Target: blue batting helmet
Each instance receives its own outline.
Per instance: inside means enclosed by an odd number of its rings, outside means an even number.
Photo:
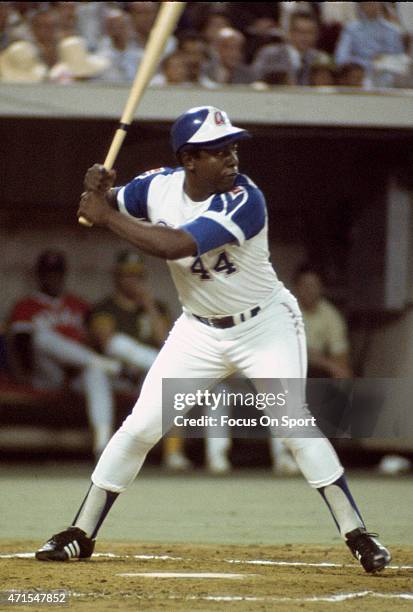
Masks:
[[[171,132],[172,148],[176,154],[184,145],[193,145],[199,148],[208,149],[216,148],[250,136],[246,130],[233,126],[225,112],[211,106],[203,106],[190,109],[179,117],[172,126]]]

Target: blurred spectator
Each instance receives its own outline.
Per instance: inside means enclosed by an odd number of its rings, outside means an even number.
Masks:
[[[319,3],[308,1],[296,1],[291,1],[278,3],[280,12],[279,17],[279,24],[284,32],[289,32],[291,29],[291,20],[294,15],[298,13],[304,15],[312,16],[319,24]]]
[[[309,377],[316,376],[338,378],[349,378],[353,375],[350,363],[350,349],[347,332],[347,326],[343,317],[334,305],[323,296],[324,289],[320,275],[310,265],[303,265],[297,271],[295,277],[295,294],[298,300],[304,319],[308,350]]]
[[[12,33],[12,40],[16,41],[21,40],[28,40],[33,42],[30,23],[31,16],[40,10],[47,10],[49,2],[10,2],[11,10],[11,15],[9,16],[9,20]],[[0,4],[4,4],[2,1]]]
[[[341,34],[338,42],[335,55],[337,65],[352,63],[358,63],[366,69],[366,77],[372,86],[385,87],[393,87],[397,70],[404,70],[404,49],[402,32],[398,27],[383,17],[382,2],[362,2],[357,4],[361,15],[359,19],[346,25]]]
[[[320,33],[318,41],[317,48],[333,55],[342,29],[349,22],[354,21],[357,17],[357,2],[320,2],[318,5],[320,12]]]
[[[386,3],[386,6],[390,4],[391,6],[396,12],[397,17],[403,32],[404,32],[404,37],[406,52],[413,56],[413,12],[412,8],[411,3],[407,2],[397,1],[396,2]]]
[[[171,322],[166,306],[156,301],[146,282],[146,272],[143,258],[140,254],[130,251],[123,251],[117,255],[113,271],[114,292],[94,307],[89,318],[89,328],[95,347],[105,355],[118,360],[126,366],[132,379],[126,386],[129,390],[136,391],[136,379],[150,368],[168,334]],[[171,469],[187,469],[190,465],[182,451],[182,440],[169,437],[164,442],[164,464]],[[120,381],[114,380],[115,385]]]
[[[219,31],[225,28],[232,28],[233,25],[229,17],[222,12],[211,12],[206,15],[201,23],[200,22],[199,29],[200,33],[203,39],[206,41],[207,45],[212,45]]]
[[[223,28],[216,33],[210,45],[211,59],[206,70],[206,75],[212,82],[223,84],[250,84],[253,80],[253,74],[251,68],[244,63],[244,55],[245,37],[241,32],[232,28]]]
[[[236,2],[234,3],[226,3],[226,9],[225,13],[232,22],[234,28],[241,30],[246,36],[252,27],[258,31],[263,32],[269,29],[278,27],[280,12],[280,3],[276,2]]]
[[[87,41],[88,50],[93,52],[95,52],[104,33],[104,18],[109,6],[117,4],[118,3],[98,2],[77,2],[77,8],[79,35]],[[115,8],[120,8],[116,6]]]
[[[27,41],[20,41],[12,44],[4,51],[0,55],[0,80],[6,82],[40,82],[46,80],[48,73],[48,69],[46,65],[40,61],[36,47],[31,43]]]
[[[335,86],[335,72],[333,64],[329,63],[316,63],[311,66],[310,70],[309,85],[312,86],[318,87]]]
[[[106,34],[101,40],[97,48],[97,54],[107,59],[110,63],[110,67],[103,73],[101,78],[106,81],[118,82],[133,81],[136,73],[138,63],[140,58],[140,54],[136,44],[131,39],[131,35],[132,29],[129,15],[120,10],[112,9],[105,14],[104,27]]]
[[[319,4],[321,22],[327,25],[336,24],[343,26],[357,18],[357,8],[358,2],[330,1],[325,3],[323,2]]]
[[[9,21],[11,13],[11,7],[9,2],[0,2],[0,51],[4,49],[12,42],[10,34],[10,23]]]
[[[189,72],[189,81],[192,83],[200,83],[201,85],[204,75],[205,65],[207,64],[208,58],[207,47],[205,42],[196,31],[183,31],[178,38],[178,46],[177,50],[184,54]]]
[[[100,77],[110,66],[109,60],[96,54],[87,53],[86,42],[80,37],[72,36],[62,40],[58,46],[59,62],[50,70],[49,77],[52,81],[63,83],[69,83],[74,81],[89,80]]]
[[[30,19],[30,23],[33,42],[35,43],[39,51],[40,56],[42,60],[47,66],[51,67],[57,63],[58,59],[57,45],[59,40],[59,25],[57,13],[53,8],[46,10],[41,10],[33,13]]]
[[[191,75],[186,55],[179,51],[175,51],[175,52],[164,58],[161,64],[161,71],[151,80],[151,85],[158,85],[162,86],[169,85],[191,85],[190,81]]]
[[[256,17],[245,30],[246,39],[246,51],[245,53],[247,62],[249,65],[260,47],[271,44],[282,43],[285,41],[285,34],[283,30],[277,26],[277,24],[274,20],[267,17]]]
[[[327,63],[331,60],[326,53],[319,51],[315,48],[318,36],[318,26],[316,18],[310,13],[292,13],[290,20],[289,42],[267,45],[259,50],[253,63],[255,78],[266,82],[271,82],[273,74],[288,74],[288,83],[294,85],[310,85],[310,72],[312,64]]]
[[[59,2],[61,1],[53,3],[55,8],[58,21],[59,39],[71,36],[75,36],[80,34],[78,24],[78,16],[77,12],[78,2],[67,1]]]
[[[13,10],[17,12],[25,19],[31,15],[39,10],[48,8],[49,2],[32,2],[21,1],[17,2],[12,2]]]
[[[261,47],[265,45],[284,41],[284,32],[279,26],[279,17],[282,3],[278,2],[235,2],[233,3],[226,3],[226,14],[230,19],[234,27],[242,32],[246,38],[245,49],[245,61],[249,65],[257,51]]]
[[[337,73],[337,85],[341,86],[363,88],[364,86],[365,75],[365,71],[363,67],[359,64],[355,63],[350,63],[348,64],[343,64],[339,69]]]
[[[38,291],[18,302],[11,311],[8,329],[10,353],[10,364],[17,382],[29,383],[38,389],[63,389],[68,382],[75,388],[83,390],[86,395],[89,420],[93,431],[93,446],[95,454],[99,455],[107,443],[111,435],[113,423],[113,413],[112,396],[108,376],[120,373],[120,363],[100,355],[87,346],[87,331],[85,320],[90,307],[81,299],[64,291],[67,264],[64,255],[59,251],[48,250],[41,253],[36,262],[36,279],[38,286]]]
[[[150,34],[157,15],[160,3],[158,2],[151,2],[144,1],[140,2],[130,2],[126,3],[126,7],[129,12],[131,19],[134,36],[134,40],[140,52],[140,59],[141,59]],[[176,47],[176,40],[174,36],[170,36],[166,43],[166,44],[163,54],[164,57],[172,53]]]

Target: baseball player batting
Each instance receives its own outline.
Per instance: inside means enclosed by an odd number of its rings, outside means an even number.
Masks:
[[[105,448],[92,475],[92,483],[71,526],[48,540],[36,553],[36,559],[46,561],[62,561],[88,558],[92,555],[98,530],[118,495],[126,490],[138,474],[148,452],[162,436],[162,379],[204,378],[221,379],[236,371],[254,381],[259,393],[267,379],[305,379],[307,369],[305,334],[301,315],[295,298],[278,279],[269,260],[267,237],[267,214],[264,196],[258,187],[238,169],[237,142],[249,136],[244,129],[233,126],[225,112],[210,106],[189,109],[175,121],[171,131],[172,147],[180,165],[176,168],[161,168],[141,174],[123,187],[113,188],[115,173],[96,164],[87,171],[78,213],[95,225],[104,226],[144,252],[167,260],[183,307],[183,311],[146,377],[140,396],[130,414]],[[367,529],[347,485],[340,462],[328,439],[322,436],[307,438],[299,437],[297,434],[283,438],[309,484],[318,490],[326,503],[345,542],[367,572],[382,570],[391,560],[390,554]],[[304,417],[308,415],[303,394],[295,410]]]

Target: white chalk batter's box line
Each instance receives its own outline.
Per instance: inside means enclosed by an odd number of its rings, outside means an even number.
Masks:
[[[254,565],[273,566],[285,566],[329,568],[354,568],[359,567],[356,563],[348,564],[343,564],[328,562],[314,562],[292,561],[255,560],[223,559],[221,562],[232,564]],[[144,560],[149,560],[199,562],[199,559],[188,558],[165,555],[144,554],[130,555],[120,555],[108,552],[106,553],[94,553],[93,558],[131,559]],[[31,552],[29,553],[18,553],[0,554],[0,559],[10,559],[14,558],[29,559],[34,559],[35,553]],[[413,570],[413,565],[388,565],[385,570]]]
[[[380,599],[396,599],[408,601],[413,601],[413,593],[382,593],[369,590],[356,592],[342,593],[305,597],[252,596],[220,595],[192,595],[184,596],[170,595],[166,597],[158,596],[144,596],[121,591],[108,593],[96,592],[83,593],[79,592],[71,592],[71,596],[79,598],[93,598],[118,597],[148,601],[154,600],[161,601],[169,600],[174,601],[199,601],[222,602],[277,602],[314,603],[319,602],[340,603],[347,600],[357,599],[369,597]]]

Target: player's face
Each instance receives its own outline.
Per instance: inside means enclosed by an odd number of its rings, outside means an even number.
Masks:
[[[115,285],[117,289],[122,295],[131,300],[135,300],[139,294],[145,290],[145,278],[144,274],[132,272],[118,272],[115,276]]]
[[[62,271],[53,270],[41,273],[39,276],[39,286],[41,291],[47,295],[54,297],[58,297],[63,292],[65,281],[65,275]]]
[[[312,272],[308,272],[301,275],[297,281],[295,293],[300,304],[305,310],[311,310],[316,307],[322,296],[322,284],[318,275]]]
[[[205,186],[209,193],[229,191],[232,188],[238,172],[239,159],[238,156],[238,144],[230,144],[221,148],[212,150],[201,150],[198,156],[193,158],[193,172],[199,184]]]
[[[302,18],[297,18],[291,23],[290,36],[290,40],[293,46],[299,51],[303,53],[309,49],[315,47],[317,41],[318,33],[317,24],[310,19]]]

